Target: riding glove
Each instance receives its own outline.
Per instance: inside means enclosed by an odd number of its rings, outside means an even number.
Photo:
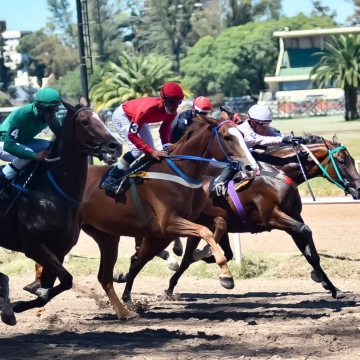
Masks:
[[[297,145],[303,143],[304,139],[302,137],[290,136],[286,136],[282,138],[282,143],[288,144],[292,144]]]

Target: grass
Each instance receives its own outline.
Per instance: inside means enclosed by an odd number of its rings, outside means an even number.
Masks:
[[[241,265],[237,265],[234,261],[230,261],[228,264],[234,278],[238,280],[256,278],[260,277],[270,279],[308,279],[312,269],[301,254],[297,253],[283,254],[250,251],[243,256]],[[321,259],[321,263],[328,276],[332,278],[351,279],[358,279],[360,275],[360,254],[331,254],[325,251],[319,251]],[[10,276],[21,276],[25,274],[34,274],[34,262],[26,257],[22,254],[11,255],[4,252],[0,252],[0,259],[1,271]],[[71,257],[70,262],[64,265],[74,277],[81,275],[97,275],[99,264],[99,259],[83,257]],[[192,276],[198,278],[218,279],[220,272],[219,267],[215,264],[207,264],[203,262],[198,262],[191,265],[184,276]],[[144,267],[139,276],[151,276],[169,279],[174,273],[167,268],[167,263],[159,258],[155,258]],[[119,258],[115,267],[114,273],[127,273],[130,262],[130,258]]]

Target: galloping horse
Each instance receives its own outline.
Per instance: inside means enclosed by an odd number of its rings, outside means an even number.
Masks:
[[[236,192],[234,189],[221,206],[213,206],[212,200],[208,197],[203,212],[197,222],[212,229],[212,220],[216,217],[222,217],[227,223],[227,231],[231,233],[240,233],[249,232],[256,233],[278,229],[288,233],[314,270],[311,273],[311,278],[316,282],[321,282],[324,288],[330,291],[334,298],[341,298],[345,295],[332,284],[320,265],[320,258],[316,250],[310,229],[304,222],[301,216],[302,205],[299,193],[296,187],[305,181],[292,146],[283,145],[275,148],[271,148],[258,157],[258,161],[274,165],[288,177],[281,176],[258,176],[245,188]],[[343,189],[346,193],[350,193],[356,201],[360,197],[360,177],[354,165],[354,161],[344,146],[334,137],[332,142],[325,140],[321,137],[307,134],[305,138],[305,145],[299,156],[302,164],[309,179],[322,175]],[[197,237],[189,237],[183,259],[179,268],[170,280],[169,287],[165,292],[171,296],[180,277],[193,262],[193,252],[201,239]],[[232,259],[233,255],[229,242],[228,234],[225,233],[218,244],[224,249],[227,260]],[[204,190],[207,191],[211,178],[205,177],[203,181]],[[203,260],[210,263],[214,261],[211,257]]]
[[[43,266],[41,281],[42,288],[37,289],[37,299],[29,301],[20,301],[10,304],[7,298],[8,294],[7,285],[8,278],[0,273],[0,291],[2,311],[2,319],[5,323],[13,325],[17,322],[12,311],[19,312],[43,306],[54,297],[72,287],[72,276],[62,265],[64,257],[76,243],[80,231],[78,219],[79,210],[86,183],[88,165],[87,160],[88,155],[96,156],[110,164],[115,162],[122,152],[122,145],[111,133],[93,110],[80,104],[74,107],[64,102],[67,113],[60,133],[51,148],[48,164],[38,163],[37,168],[31,175],[25,169],[23,177],[27,180],[27,186],[16,184],[12,192],[21,194],[8,212],[9,202],[0,202],[0,245],[10,250],[21,252]],[[56,278],[60,279],[60,284],[53,287]]]

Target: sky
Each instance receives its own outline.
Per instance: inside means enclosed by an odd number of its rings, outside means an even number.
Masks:
[[[26,30],[35,31],[45,26],[47,22],[49,22],[50,13],[47,9],[46,0],[0,0],[0,20],[5,20],[7,23],[7,30]],[[287,16],[295,16],[297,13],[302,12],[309,16],[313,8],[311,0],[282,0],[283,14]],[[347,17],[353,13],[353,4],[352,0],[322,0],[322,4],[330,7],[332,10],[336,10],[338,14],[336,21],[340,23],[344,23]],[[74,21],[76,5],[75,0],[68,0],[73,5],[74,15]]]

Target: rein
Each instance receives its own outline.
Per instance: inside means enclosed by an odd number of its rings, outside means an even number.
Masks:
[[[230,165],[231,161],[230,157],[227,155],[222,146],[218,132],[218,130],[223,124],[228,123],[233,123],[229,120],[225,120],[212,129],[212,136],[209,145],[208,150],[211,156],[211,149],[215,136],[218,141],[221,150],[227,159],[228,162],[220,162],[216,160],[199,157],[195,156],[181,155],[171,155],[166,157],[166,160],[173,170],[183,179],[189,184],[200,185],[201,181],[200,182],[192,179],[183,173],[175,164],[171,159],[184,160],[203,161],[211,163],[214,163],[226,165]]]
[[[301,144],[301,146],[304,150],[308,152],[310,156],[316,164],[321,170],[323,174],[323,176],[327,178],[330,181],[346,192],[346,185],[341,175],[335,160],[333,156],[333,154],[341,150],[347,150],[346,146],[342,145],[337,147],[333,149],[332,150],[328,149],[328,160],[326,165],[324,168],[321,164],[307,146],[303,144]],[[327,170],[330,164],[330,162],[331,162],[333,166],[338,177],[339,181],[334,180],[330,175],[329,175]]]

